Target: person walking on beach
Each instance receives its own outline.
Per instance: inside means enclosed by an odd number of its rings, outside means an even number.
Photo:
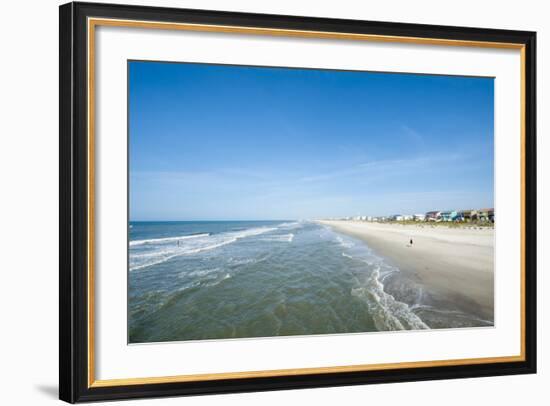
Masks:
[[[410,243],[411,248],[413,244],[413,240],[411,237],[410,242]]]

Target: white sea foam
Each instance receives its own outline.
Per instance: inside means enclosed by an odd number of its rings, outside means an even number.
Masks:
[[[186,278],[190,276],[197,277],[202,277],[212,275],[217,273],[223,269],[221,268],[217,267],[215,268],[203,269],[190,272],[182,272],[179,276],[182,278]]]
[[[358,287],[352,289],[351,294],[366,300],[371,315],[378,330],[429,329],[429,326],[424,323],[421,318],[414,313],[411,307],[404,303],[397,300],[391,295],[385,292],[383,283],[380,280],[380,267],[376,266],[371,273],[362,286]]]
[[[409,307],[415,310],[426,310],[441,315],[450,316],[456,319],[461,317],[467,319],[476,321],[483,324],[489,325],[493,325],[494,323],[493,321],[478,317],[471,314],[464,313],[463,311],[457,310],[437,308],[430,305],[419,304],[415,304]]]
[[[231,278],[231,274],[227,273],[222,277],[221,278],[214,280],[216,281],[210,282],[205,284],[206,287],[211,287],[216,286],[222,282],[226,280]]]
[[[232,266],[238,266],[252,264],[258,262],[259,260],[255,258],[250,258],[236,259],[232,257],[230,257],[228,261],[228,263]]]
[[[380,274],[379,279],[382,284],[383,284],[388,277],[393,274],[400,271],[396,268],[394,268],[390,270],[383,273],[381,271]]]
[[[182,240],[197,238],[201,238],[210,235],[210,233],[204,233],[200,234],[195,234],[171,237],[152,239],[130,241],[129,246],[135,246],[147,244],[152,244],[165,243],[176,242]]]
[[[338,235],[336,236],[336,240],[342,247],[346,248],[350,248],[354,246],[355,245],[352,241],[348,240],[343,240],[345,239]]]
[[[355,261],[359,261],[366,265],[366,272],[358,287],[352,288],[351,294],[366,301],[370,313],[378,330],[428,329],[430,327],[423,322],[421,318],[415,314],[409,305],[398,300],[392,295],[386,292],[384,288],[384,281],[391,275],[401,271],[397,268],[386,263],[384,259],[378,256],[368,247],[363,244],[357,244],[350,238],[339,235],[335,233],[336,235],[335,241],[344,249],[342,256]]]
[[[299,221],[295,222],[283,223],[279,225],[278,224],[278,228],[283,229],[289,229],[287,230],[295,229],[303,227],[304,223],[305,222]]]
[[[177,289],[175,289],[179,292],[183,291],[196,287],[200,285],[200,281],[195,281],[188,283],[181,286]]]
[[[293,240],[295,235],[294,233],[291,233],[287,234],[279,235],[267,236],[262,238],[262,241],[266,241],[283,242],[287,242],[291,243]]]
[[[231,244],[241,239],[266,233],[276,230],[276,228],[270,227],[259,227],[242,230],[228,232],[217,234],[211,234],[205,233],[185,236],[133,241],[135,244],[130,243],[130,271],[142,269],[165,262],[173,258],[184,255],[191,255],[216,249],[226,245]]]

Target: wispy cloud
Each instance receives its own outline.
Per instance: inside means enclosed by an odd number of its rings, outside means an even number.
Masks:
[[[131,171],[131,177],[137,180],[144,180],[182,186],[189,185],[198,185],[216,187],[224,189],[235,187],[245,187],[254,188],[260,191],[272,193],[281,190],[288,192],[291,188],[297,193],[302,187],[311,187],[315,185],[336,185],[341,181],[355,180],[364,184],[375,181],[388,180],[413,174],[431,173],[442,165],[454,165],[462,161],[467,161],[469,156],[455,153],[451,154],[428,156],[421,156],[408,159],[396,159],[374,160],[321,172],[311,168],[311,174],[304,175],[304,172],[290,171],[269,172],[247,168],[228,168],[212,170],[190,171]]]
[[[460,154],[446,154],[448,155],[430,156],[424,156],[407,159],[396,159],[376,160],[365,162],[348,167],[310,176],[301,177],[298,181],[308,183],[326,181],[353,176],[362,175],[378,178],[382,176],[391,176],[410,173],[411,170],[418,170],[424,168],[431,168],[439,164],[447,164],[467,159],[467,156]]]

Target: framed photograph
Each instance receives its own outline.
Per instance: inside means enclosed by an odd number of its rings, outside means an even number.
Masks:
[[[70,3],[60,7],[60,398],[69,402],[300,388],[531,373],[536,372],[536,267],[535,32],[82,3]]]

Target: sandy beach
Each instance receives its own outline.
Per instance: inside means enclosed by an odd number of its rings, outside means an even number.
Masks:
[[[417,280],[431,292],[436,301],[441,300],[451,304],[458,310],[474,314],[481,319],[492,321],[494,301],[494,262],[493,258],[494,246],[494,232],[492,228],[475,229],[432,226],[426,223],[419,225],[409,225],[346,221],[320,221],[319,223],[328,225],[337,231],[364,241],[378,254],[384,257],[403,272],[410,273],[412,280]],[[414,240],[411,247],[410,239]]]

